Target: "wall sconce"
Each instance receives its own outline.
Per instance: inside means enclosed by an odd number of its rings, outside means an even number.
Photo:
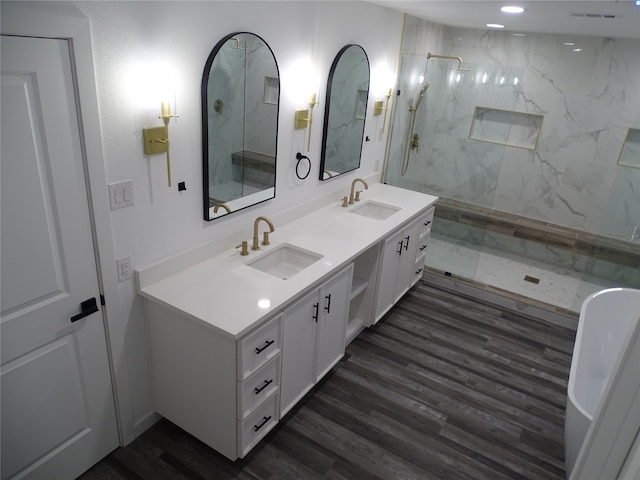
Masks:
[[[385,95],[387,100],[383,103],[383,101],[376,101],[374,104],[374,116],[380,116],[384,110],[384,116],[382,130],[384,133],[386,123],[387,113],[389,106],[389,102],[392,95],[392,89],[390,88]]]
[[[311,131],[311,127],[313,119],[313,110],[315,106],[318,102],[316,101],[317,97],[317,93],[312,93],[309,102],[309,109],[300,110],[296,110],[295,115],[295,122],[294,126],[296,130],[301,129],[308,128],[308,143],[307,150],[309,153],[310,147]]]
[[[170,102],[162,102],[160,113],[158,117],[162,119],[164,126],[147,128],[143,129],[144,149],[144,154],[148,156],[162,153],[166,153],[167,167],[168,186],[171,187],[170,146],[168,130],[168,125],[171,118],[177,118],[179,115],[170,115]]]

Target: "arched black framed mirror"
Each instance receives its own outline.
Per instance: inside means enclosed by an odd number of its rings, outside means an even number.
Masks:
[[[366,114],[368,102],[370,71],[368,58],[363,48],[359,45],[351,44],[342,48],[334,60],[330,70],[327,87],[327,99],[325,103],[325,111],[319,180],[325,180],[358,168],[360,164]]]
[[[267,43],[259,36],[246,32],[237,32],[224,37],[213,49],[205,64],[201,85],[204,219],[209,221],[275,197],[277,137],[280,87],[279,72],[275,56]]]

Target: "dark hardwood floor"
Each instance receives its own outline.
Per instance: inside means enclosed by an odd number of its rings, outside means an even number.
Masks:
[[[125,448],[119,448],[79,478],[83,480],[116,479],[341,479],[492,479],[564,479],[564,415],[567,382],[575,330],[495,306],[420,281],[379,324],[363,332],[348,347],[344,359],[280,423],[245,459],[231,462],[170,422],[163,419]]]

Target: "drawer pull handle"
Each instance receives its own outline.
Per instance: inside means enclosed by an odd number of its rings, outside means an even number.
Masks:
[[[415,273],[417,275],[419,275],[423,270],[423,268],[418,269]]]
[[[406,236],[405,239],[406,240],[406,244],[404,245],[405,251],[409,249],[408,248],[410,236]]]
[[[273,380],[271,379],[269,380],[265,380],[263,385],[259,387],[254,388],[254,393],[257,395],[261,392],[273,382]]]
[[[258,354],[259,354],[270,346],[275,343],[275,340],[267,340],[266,343],[266,345],[261,348],[257,347],[255,349],[255,353]]]
[[[427,249],[427,245],[426,244],[420,247],[420,251],[423,251],[426,247]]]
[[[318,320],[319,304],[319,303],[315,303],[313,306],[313,307],[315,310],[315,312],[313,316],[312,314],[312,318],[317,324]]]
[[[256,432],[260,430],[272,417],[270,416],[264,416],[262,421],[260,424],[256,425],[254,425],[254,432]]]
[[[326,313],[330,313],[331,299],[331,294],[327,295],[326,294],[325,298],[327,301],[326,306],[323,308],[328,312]]]
[[[399,246],[399,250],[397,250],[396,254],[397,252],[400,256],[402,253],[402,251],[403,241],[399,241],[401,242],[398,242]]]
[[[431,223],[433,222],[430,220],[427,221],[424,223],[424,226],[427,226]]]

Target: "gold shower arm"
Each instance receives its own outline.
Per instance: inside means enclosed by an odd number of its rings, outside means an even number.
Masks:
[[[459,62],[458,69],[462,69],[462,58],[457,56],[436,55],[429,52],[428,54],[427,52],[427,59],[434,58],[456,60]]]

